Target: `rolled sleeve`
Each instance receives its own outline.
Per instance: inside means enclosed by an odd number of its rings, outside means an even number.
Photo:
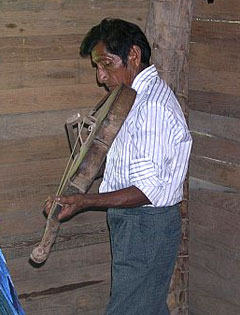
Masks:
[[[151,177],[156,176],[156,171],[154,167],[154,164],[149,160],[145,158],[140,158],[131,161],[130,170],[130,179],[133,184],[139,181],[144,180]]]
[[[160,170],[158,165],[152,161],[146,158],[140,158],[132,161],[130,168],[130,180],[131,184],[141,190],[153,205],[158,205],[160,200],[160,196],[164,189],[164,185],[167,184],[167,180],[170,178],[170,174],[167,174],[167,167],[164,172]]]

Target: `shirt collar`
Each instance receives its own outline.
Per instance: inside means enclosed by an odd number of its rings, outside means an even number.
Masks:
[[[156,78],[157,75],[158,77],[158,73],[156,67],[153,65],[150,66],[146,68],[137,75],[134,79],[132,84],[132,88],[135,89],[138,94],[142,92],[146,87],[152,79]]]

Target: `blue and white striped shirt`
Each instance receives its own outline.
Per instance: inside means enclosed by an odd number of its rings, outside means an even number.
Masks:
[[[132,186],[135,186],[143,192],[154,206],[171,206],[181,201],[183,194],[183,184],[187,171],[192,142],[192,139],[180,106],[174,94],[164,81],[159,76],[156,68],[153,64],[137,75],[132,84],[132,88],[136,90],[137,94],[134,104],[120,130],[113,142],[107,155],[106,165],[103,180],[100,186],[99,192],[108,192],[117,190]]]

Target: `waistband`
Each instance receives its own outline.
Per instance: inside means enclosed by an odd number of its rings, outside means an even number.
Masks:
[[[108,214],[123,215],[134,215],[147,214],[151,215],[165,213],[171,211],[179,211],[180,209],[180,204],[182,203],[178,203],[176,204],[171,206],[161,207],[145,206],[129,208],[110,208],[107,210]]]

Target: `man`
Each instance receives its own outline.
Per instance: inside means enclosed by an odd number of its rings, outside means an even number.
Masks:
[[[155,67],[149,63],[151,52],[147,39],[139,27],[131,23],[118,19],[105,19],[98,25],[93,27],[83,40],[80,50],[81,57],[90,56],[92,65],[96,67],[97,81],[111,91],[118,85],[123,83],[135,89],[137,93],[136,99],[128,116],[123,124],[108,153],[103,179],[98,194],[75,195],[67,197],[57,197],[56,200],[63,206],[58,218],[60,220],[70,217],[79,210],[91,207],[101,207],[108,208],[107,217],[110,231],[112,255],[112,277],[111,296],[106,310],[106,315],[158,315],[169,314],[166,302],[170,281],[172,275],[180,241],[181,231],[181,220],[179,210],[179,204],[182,199],[183,184],[187,170],[192,141],[181,108],[172,91],[159,76]],[[45,207],[48,213],[51,204],[50,200]]]

